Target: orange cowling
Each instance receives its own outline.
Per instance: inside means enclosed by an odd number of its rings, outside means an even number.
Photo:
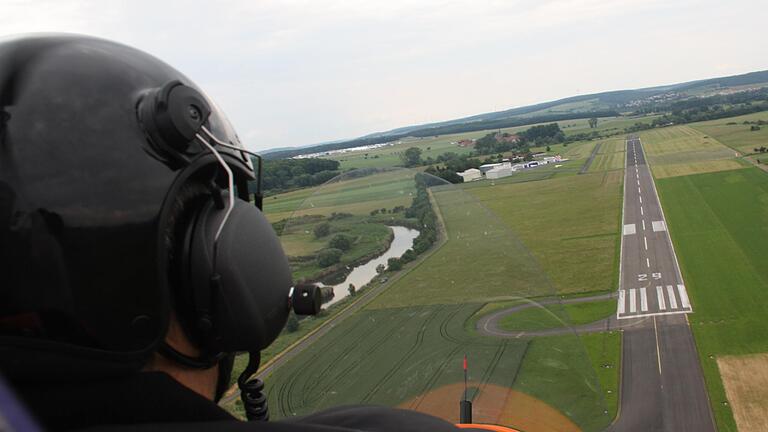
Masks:
[[[474,429],[485,430],[495,432],[520,432],[514,429],[502,426],[485,424],[456,424],[457,427],[463,429]]]

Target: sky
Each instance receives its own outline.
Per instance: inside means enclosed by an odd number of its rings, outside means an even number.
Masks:
[[[309,1],[233,0],[219,1],[1,0],[0,5],[0,35],[33,32],[64,32],[88,34],[128,44],[157,56],[187,75],[209,94],[226,113],[246,146],[252,150],[304,145],[349,138],[399,127],[506,109],[586,93],[660,85],[768,69],[767,10],[762,0],[497,0],[415,1],[313,0]]]

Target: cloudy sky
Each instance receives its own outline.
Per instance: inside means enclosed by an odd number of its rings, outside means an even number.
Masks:
[[[291,0],[166,1],[0,0],[0,34],[46,31],[85,33],[129,44],[160,57],[196,81],[225,110],[248,147],[255,149],[302,145],[347,138],[407,125],[448,119],[586,93],[664,84],[768,69],[768,11],[763,0],[525,0],[488,1],[476,0],[437,1]]]

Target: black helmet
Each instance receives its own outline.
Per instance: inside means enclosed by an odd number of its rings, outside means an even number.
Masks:
[[[140,368],[163,341],[173,307],[187,332],[211,359],[223,352],[262,350],[278,335],[287,318],[291,280],[286,258],[271,226],[251,201],[248,182],[258,178],[252,163],[223,113],[185,76],[154,57],[130,47],[103,40],[75,35],[36,35],[0,41],[0,366],[11,379],[29,377],[125,372]],[[230,190],[238,197],[230,201]]]

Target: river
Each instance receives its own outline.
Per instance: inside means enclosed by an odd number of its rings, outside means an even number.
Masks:
[[[383,254],[365,263],[354,268],[347,276],[343,282],[332,286],[334,293],[334,297],[322,306],[325,308],[335,303],[349,295],[348,287],[351,283],[358,289],[370,282],[377,274],[375,268],[381,264],[386,266],[389,258],[397,257],[401,257],[408,249],[412,248],[414,240],[418,237],[420,231],[400,226],[390,226],[393,232],[394,237],[388,250]]]

